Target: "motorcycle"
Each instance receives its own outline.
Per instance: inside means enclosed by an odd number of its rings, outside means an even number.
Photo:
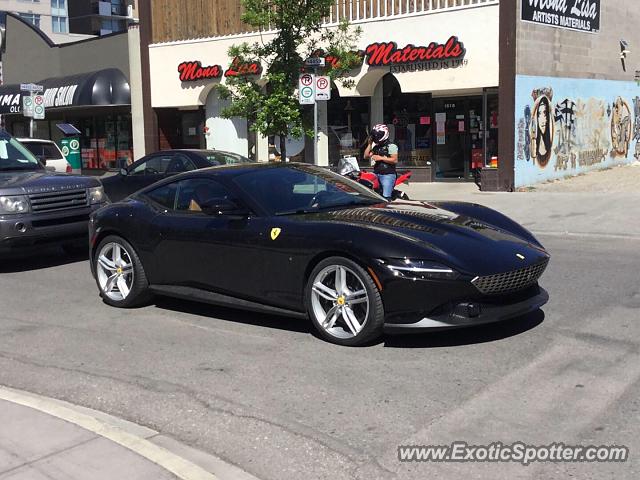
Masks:
[[[338,173],[341,175],[356,181],[379,194],[382,195],[382,188],[376,174],[372,172],[367,172],[361,171],[356,158],[352,156],[346,156],[340,159],[338,166]],[[403,184],[408,184],[412,174],[412,172],[410,170],[397,172],[397,176],[392,195],[392,200],[400,199],[401,200],[409,200],[409,196],[404,192],[395,188]]]

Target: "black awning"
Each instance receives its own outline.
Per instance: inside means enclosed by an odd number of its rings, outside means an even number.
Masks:
[[[128,81],[124,74],[119,69],[107,69],[99,71],[62,77],[49,78],[34,83],[44,86],[45,105],[47,109],[52,109],[89,106],[101,106],[130,105],[131,101],[130,88]],[[22,94],[26,92],[20,92],[20,85],[5,85],[0,87],[0,114],[22,113]]]

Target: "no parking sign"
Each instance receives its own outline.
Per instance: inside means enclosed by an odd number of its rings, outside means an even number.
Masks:
[[[331,90],[330,77],[326,76],[317,76],[316,79],[315,99],[323,101],[330,100],[331,96]]]

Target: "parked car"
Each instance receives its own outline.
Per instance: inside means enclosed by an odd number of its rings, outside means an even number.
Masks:
[[[122,168],[117,175],[103,178],[102,182],[108,197],[112,202],[118,201],[143,188],[167,177],[184,172],[221,165],[232,165],[252,162],[247,158],[238,154],[223,151],[209,150],[184,149],[182,150],[167,150],[147,155],[126,168]]]
[[[18,138],[19,141],[39,160],[49,169],[54,169],[54,171],[62,173],[72,173],[72,168],[66,159],[63,153],[55,142],[48,140],[29,138]]]
[[[537,284],[549,261],[549,254],[529,231],[498,212],[479,205],[459,202],[388,201],[356,182],[316,166],[280,163],[240,165],[189,172],[160,182],[93,214],[90,223],[91,267],[101,296],[107,304],[117,307],[132,307],[148,301],[153,293],[296,317],[309,318],[321,337],[341,345],[363,345],[378,338],[384,329],[408,332],[478,325],[513,318],[538,309],[548,301],[548,293]]]
[[[54,243],[59,244],[68,251],[74,251],[82,246],[86,249],[88,244],[87,227],[89,214],[105,204],[106,198],[99,180],[89,177],[68,175],[48,171],[36,157],[20,142],[5,132],[0,131],[0,254],[12,253],[23,247],[31,247],[46,243]]]

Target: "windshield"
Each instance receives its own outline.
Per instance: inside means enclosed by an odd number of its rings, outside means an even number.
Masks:
[[[239,175],[234,180],[239,187],[252,197],[272,215],[284,215],[319,211],[357,205],[371,205],[386,202],[386,200],[372,191],[353,181],[319,167],[298,165],[281,168],[266,168]]]
[[[34,157],[32,153],[16,140],[12,138],[8,139],[0,139],[0,172],[5,171],[21,171],[40,170],[44,168],[38,160]]]
[[[46,142],[21,142],[29,151],[37,157],[43,157],[48,160],[55,160],[64,159],[64,157],[56,146],[56,145]]]

